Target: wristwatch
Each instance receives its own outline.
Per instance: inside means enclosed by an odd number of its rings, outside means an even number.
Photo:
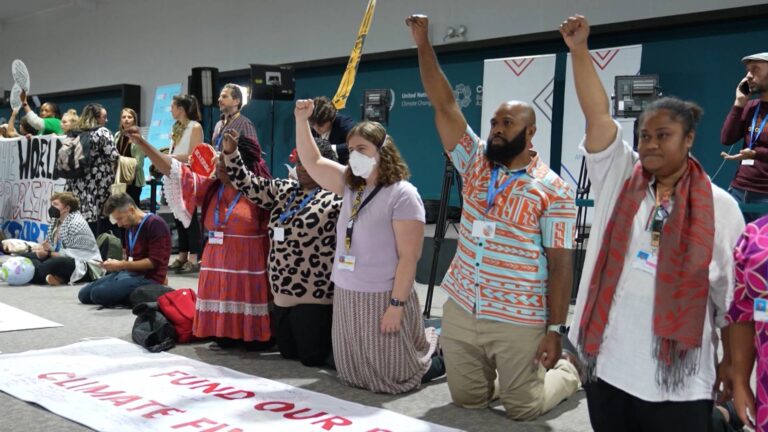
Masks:
[[[561,335],[561,336],[567,334],[569,328],[562,324],[554,324],[552,325],[548,325],[547,328],[547,332],[555,332]]]
[[[389,304],[391,306],[397,307],[401,307],[405,306],[406,302],[395,298],[391,298]]]

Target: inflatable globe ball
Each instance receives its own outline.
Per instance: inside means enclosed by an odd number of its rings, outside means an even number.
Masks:
[[[35,269],[31,259],[24,257],[12,257],[0,267],[0,280],[7,282],[10,285],[24,285],[29,283],[33,278]]]

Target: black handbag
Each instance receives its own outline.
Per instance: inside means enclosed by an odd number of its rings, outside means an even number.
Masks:
[[[131,307],[135,307],[143,303],[150,303],[157,302],[158,298],[163,295],[174,290],[174,289],[164,285],[158,284],[150,284],[146,285],[140,286],[133,290],[129,296],[128,301]]]
[[[157,303],[143,303],[138,305],[133,308],[133,314],[137,316],[132,329],[132,338],[135,343],[140,345],[149,351],[154,353],[168,350],[174,347],[178,336],[174,327],[159,310]]]

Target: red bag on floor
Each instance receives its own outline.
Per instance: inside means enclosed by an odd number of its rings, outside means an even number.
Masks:
[[[183,288],[164,294],[158,298],[157,302],[160,311],[174,326],[178,336],[178,343],[186,343],[195,339],[192,333],[193,321],[195,313],[196,297],[196,293],[191,289],[187,288]]]

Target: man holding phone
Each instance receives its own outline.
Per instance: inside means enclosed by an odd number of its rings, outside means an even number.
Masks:
[[[111,196],[105,203],[103,213],[117,226],[125,229],[124,248],[124,255],[127,259],[122,260],[108,259],[100,265],[108,274],[102,278],[83,287],[78,294],[80,302],[84,304],[95,304],[107,307],[125,304],[133,290],[143,285],[156,284],[166,284],[168,265],[171,252],[170,229],[162,218],[154,214],[144,212],[138,208],[132,198],[126,192]]]
[[[723,145],[732,145],[743,139],[743,148],[737,154],[720,153],[727,160],[737,161],[741,164],[731,184],[729,191],[739,204],[768,204],[768,131],[765,126],[768,121],[768,52],[747,56],[742,59],[747,71],[746,75],[740,82],[736,90],[736,98],[722,128],[721,141]],[[745,212],[744,217],[747,224],[768,212]],[[750,101],[752,95],[759,96]]]

